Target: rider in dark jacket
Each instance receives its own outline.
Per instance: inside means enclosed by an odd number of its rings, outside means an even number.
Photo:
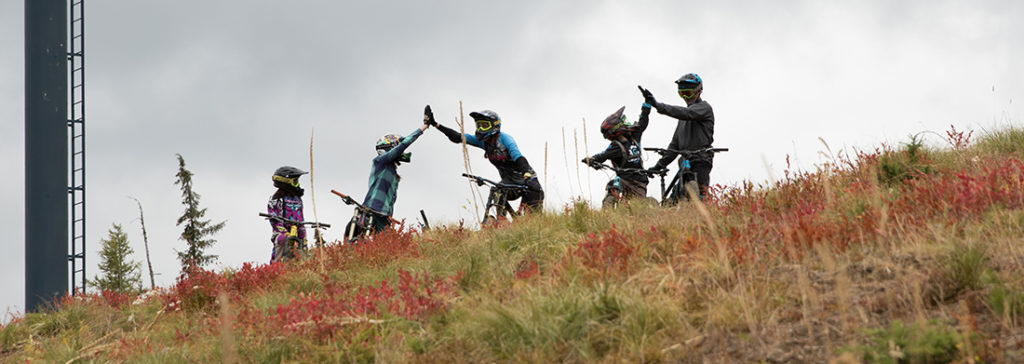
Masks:
[[[544,193],[537,175],[525,157],[520,152],[512,136],[500,131],[501,119],[495,112],[488,110],[470,113],[476,124],[476,134],[463,134],[442,125],[433,122],[437,129],[446,135],[452,143],[462,143],[464,137],[467,144],[483,149],[484,155],[497,169],[503,183],[525,185],[529,188],[522,193],[522,202],[531,210],[539,210],[543,206]],[[510,196],[509,200],[513,200],[521,196]]]
[[[692,150],[712,147],[714,128],[714,114],[711,106],[701,98],[702,90],[702,80],[697,74],[689,73],[676,80],[679,96],[685,100],[687,106],[677,106],[657,102],[652,94],[647,90],[640,87],[646,103],[651,105],[661,114],[667,115],[677,119],[678,123],[670,143],[667,148],[673,150]],[[710,184],[710,175],[713,165],[713,152],[708,152],[695,155],[691,158],[691,169],[695,172],[700,190],[701,199],[705,196],[707,189]],[[669,153],[660,159],[651,170],[658,170],[663,169],[676,158],[677,154]],[[681,158],[679,164],[684,163]]]
[[[602,135],[611,142],[605,150],[582,160],[589,165],[600,164],[606,160],[610,160],[615,168],[643,170],[643,162],[641,152],[641,142],[642,136],[648,125],[651,105],[643,104],[638,122],[632,125],[627,122],[624,115],[625,105],[609,116],[602,122],[601,129]],[[648,178],[646,174],[638,172],[616,172],[625,198],[641,198],[646,196]]]

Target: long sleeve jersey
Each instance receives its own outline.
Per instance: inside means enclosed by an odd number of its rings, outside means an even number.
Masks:
[[[711,106],[705,100],[700,100],[687,107],[657,103],[655,107],[659,113],[672,117],[678,120],[677,126],[668,148],[674,150],[691,150],[711,147],[713,142],[714,126],[714,114]],[[655,164],[659,167],[665,167],[675,159],[677,154],[671,153],[664,156]],[[711,161],[714,155],[697,155],[693,159]]]
[[[298,221],[304,221],[303,210],[303,203],[300,196],[275,193],[268,202],[267,213],[271,215],[293,220]],[[292,226],[291,224],[270,219],[269,221],[273,229],[272,240],[275,244],[282,244],[288,238],[286,237]],[[297,232],[299,240],[305,240],[306,236],[306,228],[302,225],[297,225]]]
[[[525,173],[530,173],[536,179],[536,174],[526,159],[520,152],[515,140],[508,134],[501,132],[496,143],[486,143],[472,134],[467,133],[463,134],[442,125],[438,125],[437,129],[444,133],[452,143],[461,143],[464,135],[467,144],[483,149],[485,152],[484,156],[497,168],[503,183],[526,184]]]
[[[391,216],[393,212],[393,207],[396,200],[399,180],[396,169],[397,162],[406,149],[423,133],[418,128],[402,140],[398,145],[387,152],[374,158],[369,179],[369,188],[363,202],[363,205],[385,216]]]

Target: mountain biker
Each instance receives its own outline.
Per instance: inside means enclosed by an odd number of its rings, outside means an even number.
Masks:
[[[673,136],[667,148],[673,150],[692,150],[712,147],[713,142],[714,124],[714,114],[711,106],[701,98],[703,89],[702,80],[696,73],[688,73],[676,80],[679,96],[684,99],[686,106],[676,106],[658,102],[649,90],[639,87],[646,104],[650,105],[660,113],[675,118],[678,122]],[[695,172],[701,200],[706,195],[709,184],[714,153],[709,152],[695,154],[691,158],[691,169]],[[676,158],[677,154],[669,153],[662,157],[650,170],[659,170],[663,169]],[[678,163],[683,165],[683,158]]]
[[[410,134],[404,137],[394,134],[388,134],[380,138],[377,142],[375,148],[377,155],[372,161],[372,166],[369,178],[369,187],[362,204],[373,211],[374,216],[371,228],[373,232],[378,232],[388,227],[393,213],[393,207],[397,197],[398,184],[401,178],[397,173],[397,168],[402,162],[409,163],[411,159],[411,153],[404,152],[430,125],[426,115],[432,115],[429,104],[425,109],[424,123]]]
[[[501,120],[497,113],[489,109],[470,113],[476,124],[476,130],[474,134],[462,134],[452,129],[436,123],[430,114],[431,120],[437,129],[446,135],[452,143],[461,143],[464,135],[467,144],[483,149],[484,155],[497,169],[503,183],[526,185],[528,189],[519,196],[509,196],[509,201],[522,197],[521,203],[531,211],[536,211],[542,208],[544,196],[544,192],[541,186],[537,175],[525,157],[521,153],[514,139],[509,135],[500,131]]]
[[[583,159],[583,162],[594,167],[609,159],[615,168],[643,170],[643,164],[641,152],[641,143],[642,135],[648,125],[651,105],[644,103],[641,108],[641,113],[637,124],[630,124],[624,115],[625,105],[609,116],[602,123],[600,128],[603,137],[611,142],[605,150],[592,156]],[[620,172],[616,172],[623,191],[623,198],[644,198],[647,193],[647,185],[649,181],[647,175],[641,172]]]
[[[278,189],[270,198],[267,209],[269,215],[275,216],[296,221],[304,221],[303,214],[303,203],[301,198],[305,191],[299,187],[299,176],[309,173],[290,166],[282,166],[275,171],[272,177],[273,184]],[[269,221],[273,230],[271,238],[273,245],[271,257],[271,262],[286,259],[285,255],[290,251],[287,245],[297,241],[298,249],[306,249],[306,228],[302,225],[296,225],[271,219]]]

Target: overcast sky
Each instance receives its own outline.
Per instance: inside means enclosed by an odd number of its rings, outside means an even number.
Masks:
[[[453,127],[462,100],[465,112],[491,108],[503,117],[502,131],[512,135],[547,187],[546,209],[559,209],[576,195],[599,201],[608,174],[585,170],[576,160],[605,148],[598,131],[599,122],[622,105],[635,121],[642,101],[635,85],[649,87],[661,102],[683,104],[672,82],[684,73],[697,72],[705,81],[704,96],[716,113],[715,146],[731,148],[716,158],[711,182],[728,185],[769,180],[782,174],[788,154],[797,168],[811,169],[821,161],[822,139],[834,150],[899,143],[924,130],[944,135],[950,124],[978,131],[1021,123],[1024,97],[1024,3],[1017,1],[790,1],[786,2],[600,1],[495,2],[487,1],[244,1],[88,1],[86,12],[88,262],[90,279],[97,273],[98,249],[112,223],[123,224],[136,251],[135,260],[145,262],[135,197],[143,203],[157,285],[170,285],[180,268],[173,251],[185,249],[175,222],[183,209],[175,180],[177,152],[183,154],[209,219],[228,222],[210,252],[220,256],[216,269],[269,260],[269,225],[258,217],[273,190],[270,174],[284,164],[308,170],[310,138],[314,131],[315,190],[304,176],[306,217],[313,219],[313,193],[320,220],[342,226],[353,212],[329,192],[333,188],[363,199],[376,139],[387,133],[407,134],[420,125],[423,106],[430,103],[439,121]],[[0,184],[0,228],[7,236],[0,262],[0,308],[21,313],[24,302],[24,18],[22,1],[3,1],[0,8],[0,169],[6,172]],[[477,219],[463,171],[462,149],[430,129],[410,149],[413,163],[403,164],[395,216],[415,221],[423,208],[433,224]],[[674,119],[654,114],[644,145],[665,147],[675,126]],[[496,179],[498,174],[477,149],[469,150],[474,173]],[[340,238],[343,228],[328,229],[328,238]],[[940,146],[941,138],[927,133],[928,141]]]

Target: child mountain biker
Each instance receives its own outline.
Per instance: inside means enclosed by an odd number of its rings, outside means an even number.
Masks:
[[[302,197],[304,193],[303,189],[299,187],[299,176],[309,173],[290,166],[282,166],[275,171],[272,180],[277,190],[270,198],[267,209],[269,215],[296,221],[304,221]],[[277,220],[271,219],[269,221],[273,230],[271,238],[273,245],[271,257],[271,262],[290,258],[295,253],[287,246],[294,243],[297,249],[302,250],[306,249],[306,228],[302,225],[295,225]]]
[[[648,125],[651,105],[644,103],[641,108],[641,112],[638,122],[634,125],[629,123],[624,115],[625,105],[609,116],[602,123],[600,128],[603,136],[611,142],[605,150],[592,156],[583,159],[583,162],[595,168],[606,160],[610,160],[615,168],[644,170],[641,152],[641,143],[642,135]],[[646,174],[641,172],[622,172],[616,171],[617,177],[623,193],[622,198],[628,199],[646,197],[647,191],[648,178]],[[615,183],[614,179],[609,184]],[[609,191],[609,196],[613,192]]]
[[[521,153],[513,138],[509,135],[500,131],[501,120],[497,113],[489,110],[469,113],[476,123],[476,130],[474,134],[462,134],[452,129],[436,123],[431,115],[429,115],[433,125],[445,135],[453,143],[461,143],[464,135],[467,144],[483,149],[484,155],[498,170],[502,183],[525,185],[529,188],[519,196],[510,196],[509,201],[522,197],[521,203],[531,211],[536,211],[542,208],[544,193],[536,173],[532,168],[526,158]]]
[[[394,134],[388,134],[380,138],[377,142],[375,148],[377,155],[372,161],[371,172],[369,178],[369,188],[366,194],[362,205],[372,210],[371,214],[373,214],[371,231],[375,233],[387,228],[390,224],[394,203],[396,202],[398,185],[401,178],[397,173],[397,168],[402,162],[409,163],[411,159],[411,153],[404,152],[430,125],[425,115],[432,115],[429,104],[425,109],[424,124],[405,137]]]
[[[639,87],[646,104],[650,105],[660,113],[677,119],[678,123],[670,143],[667,148],[673,150],[692,150],[712,147],[713,142],[714,124],[714,114],[711,106],[701,98],[702,90],[702,80],[696,73],[687,73],[674,82],[678,85],[678,94],[686,103],[685,107],[666,104],[657,102],[652,93],[644,88]],[[708,152],[691,156],[691,169],[695,172],[701,200],[706,195],[709,184],[714,153]],[[677,154],[671,153],[662,157],[650,170],[662,170],[676,158]],[[684,160],[680,158],[679,165],[683,164]]]

